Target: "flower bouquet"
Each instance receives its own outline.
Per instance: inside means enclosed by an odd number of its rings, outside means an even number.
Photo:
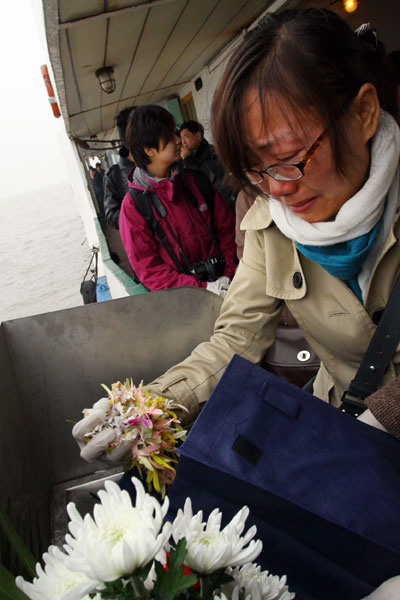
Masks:
[[[182,406],[176,404],[171,400],[151,394],[141,385],[135,386],[132,381],[127,379],[124,384],[120,382],[112,384],[111,389],[102,384],[108,394],[108,398],[102,398],[90,409],[84,409],[83,413],[85,418],[74,427],[73,435],[82,441],[85,446],[95,437],[105,439],[106,454],[125,457],[126,470],[136,468],[143,479],[144,472],[149,491],[153,488],[164,497],[166,485],[172,483],[175,475],[176,449],[179,440],[183,440],[186,435],[174,410],[178,408],[185,410]]]
[[[168,509],[168,497],[161,506],[157,499],[146,493],[140,481],[132,477],[136,490],[136,503],[133,507],[129,494],[110,481],[105,483],[105,489],[99,492],[100,503],[95,506],[93,518],[89,513],[83,519],[72,502],[67,507],[70,520],[63,551],[53,545],[43,557],[46,567],[36,566],[37,576],[31,584],[18,576],[15,584],[32,600],[80,600],[99,599],[120,600],[201,600],[291,600],[295,597],[288,589],[285,576],[280,578],[261,571],[253,562],[262,550],[262,542],[254,539],[256,527],[252,527],[242,536],[249,511],[244,506],[225,528],[221,529],[221,512],[216,508],[205,523],[201,511],[194,515],[190,499],[186,500],[183,510],[179,510],[173,523],[163,521]]]

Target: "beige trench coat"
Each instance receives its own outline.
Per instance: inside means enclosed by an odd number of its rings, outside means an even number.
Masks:
[[[400,265],[400,245],[398,241],[400,230],[399,205],[389,234],[373,269],[364,306],[345,283],[299,253],[292,241],[283,236],[271,219],[267,200],[259,196],[241,223],[246,232],[244,254],[222,306],[221,314],[216,322],[214,334],[210,341],[199,345],[186,360],[170,369],[150,386],[166,396],[174,398],[189,409],[191,418],[196,416],[200,405],[208,399],[230,359],[236,353],[258,364],[273,341],[281,310],[285,302],[301,328],[307,340],[322,361],[314,387],[314,394],[338,407],[342,395],[355,373],[376,327],[373,321],[373,314],[385,307]],[[400,345],[382,381],[383,386],[400,373]]]

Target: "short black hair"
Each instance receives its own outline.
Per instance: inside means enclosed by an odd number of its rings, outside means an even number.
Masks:
[[[187,129],[189,131],[193,134],[195,134],[199,132],[203,135],[204,135],[204,128],[202,124],[194,120],[188,120],[182,124],[180,128],[181,133],[183,129]]]
[[[121,145],[118,152],[120,157],[127,158],[129,155],[129,151],[126,146],[122,145]]]
[[[95,166],[96,166],[96,169],[98,166],[102,167],[102,166],[101,162],[97,162]]]
[[[137,107],[133,106],[129,106],[120,111],[116,118],[116,125],[118,130],[119,138],[121,142],[125,147],[127,146],[125,137],[127,125],[131,112]]]
[[[126,131],[126,141],[135,163],[139,167],[145,169],[147,165],[151,162],[149,156],[145,153],[145,148],[151,148],[160,149],[160,143],[165,145],[174,137],[175,131],[175,121],[173,116],[165,109],[157,105],[144,105],[135,109],[130,115]]]
[[[92,171],[96,171],[96,170],[93,166],[89,166],[89,170]]]

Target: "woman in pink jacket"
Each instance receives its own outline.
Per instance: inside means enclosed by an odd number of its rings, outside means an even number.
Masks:
[[[177,163],[180,157],[180,139],[175,132],[175,123],[171,114],[160,106],[148,105],[137,108],[132,114],[128,125],[126,139],[137,167],[128,179],[130,188],[122,204],[119,224],[122,240],[132,267],[138,278],[150,291],[187,285],[207,288],[211,291],[224,295],[237,266],[234,217],[219,194],[201,171],[182,170]]]

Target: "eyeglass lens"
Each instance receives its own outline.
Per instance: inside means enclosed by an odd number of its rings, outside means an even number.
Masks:
[[[303,174],[299,167],[292,165],[282,165],[273,166],[267,169],[265,173],[277,180],[284,181],[288,181],[295,180],[301,178]],[[252,184],[258,184],[262,182],[265,178],[264,173],[259,173],[252,171],[246,171],[246,175]]]

